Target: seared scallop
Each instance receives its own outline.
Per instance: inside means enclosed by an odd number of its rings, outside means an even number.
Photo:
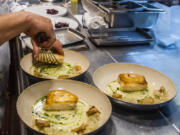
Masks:
[[[121,86],[121,90],[124,91],[139,91],[143,90],[147,88],[147,82],[144,76],[136,74],[130,73],[126,73],[124,74],[120,74],[118,77],[118,82],[119,82]]]
[[[67,91],[63,90],[53,90],[49,92],[47,97],[46,102],[44,105],[44,109],[46,110],[53,111],[65,110],[69,110],[75,108],[78,101],[78,97],[75,95]]]

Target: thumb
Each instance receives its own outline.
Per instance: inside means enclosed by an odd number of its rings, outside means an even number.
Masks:
[[[64,55],[64,52],[62,48],[63,45],[62,44],[59,40],[56,40],[53,45],[53,48],[55,48],[55,50],[59,53],[57,54]]]
[[[31,40],[31,42],[33,46],[33,55],[35,59],[38,57],[39,53],[39,48],[34,40]]]

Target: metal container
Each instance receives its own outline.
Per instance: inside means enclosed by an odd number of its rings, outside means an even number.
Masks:
[[[95,4],[108,3],[112,3],[112,0],[92,0],[93,3]],[[144,3],[145,3],[149,0],[135,0],[133,1]],[[113,0],[114,1],[116,2],[117,1],[117,2],[124,1],[126,0]]]
[[[140,3],[129,1],[125,1],[127,2],[112,2],[111,4],[109,3],[102,3],[97,5],[102,9],[103,9],[106,14],[104,18],[108,22],[109,26],[109,27],[114,28],[134,27],[145,28],[152,28],[156,23],[160,13],[164,13],[165,12],[161,9],[154,7],[153,5]]]
[[[129,14],[129,15],[132,21],[133,25],[134,26],[140,28],[149,28],[149,29],[153,27],[156,23],[159,16],[159,12],[147,12],[149,13],[145,12],[135,12],[131,14]]]
[[[102,32],[98,30],[88,30],[89,34],[90,34],[89,39],[97,46],[115,46],[130,45],[134,45],[147,44],[147,45],[153,41],[154,41],[153,37],[146,31],[143,30],[138,28],[112,28],[110,29],[104,29],[103,32]]]

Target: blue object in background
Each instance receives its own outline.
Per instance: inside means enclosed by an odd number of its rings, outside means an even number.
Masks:
[[[162,47],[170,47],[177,44],[180,40],[180,6],[175,6],[169,7],[158,3],[154,3],[154,5],[165,10],[166,13],[160,15],[158,20],[157,23],[153,29],[155,31],[158,42],[158,45]]]

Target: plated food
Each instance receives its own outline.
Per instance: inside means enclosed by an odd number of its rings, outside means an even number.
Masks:
[[[111,114],[112,108],[110,103],[107,97],[96,88],[92,86],[76,81],[67,80],[51,80],[47,81],[41,82],[30,87],[23,91],[19,97],[17,103],[17,110],[18,114],[23,122],[28,126],[38,132],[51,135],[56,135],[60,134],[67,135],[76,135],[90,133],[94,132],[105,124],[109,118]]]
[[[150,84],[148,84],[144,76],[142,75],[131,73],[124,73],[118,75],[117,79],[110,82],[106,85],[106,89],[105,91],[108,95],[113,97],[114,98],[125,101],[133,103],[144,104],[155,104],[164,102],[168,100],[168,91],[162,85],[159,89],[153,88],[154,87]]]
[[[55,16],[63,16],[67,13],[67,9],[65,7],[53,5],[45,5],[41,4],[43,5],[35,5],[29,6],[23,10],[30,12],[46,17],[50,18],[50,19],[54,17]]]
[[[47,9],[47,14],[49,14],[54,15],[59,13],[59,11],[55,9]]]
[[[78,75],[81,74],[81,69],[83,68],[79,65],[73,65],[64,61],[64,56],[54,53],[49,54],[47,50],[45,53],[39,53],[39,56],[35,59],[34,60],[33,65],[29,68],[31,74],[38,77],[42,77],[52,79],[64,79],[73,77]],[[49,56],[50,55],[52,56]]]
[[[68,17],[57,17],[59,18],[55,17],[53,18],[51,18],[52,23],[54,27],[54,29],[63,28],[67,28],[68,27],[73,29],[77,29],[79,25],[76,20],[73,19]]]
[[[74,94],[65,90],[51,90],[48,94],[47,96],[44,96],[37,100],[33,106],[32,107],[32,113],[34,125],[34,128],[43,132],[46,134],[54,135],[61,134],[86,134],[88,131],[96,129],[98,125],[98,120],[99,122],[101,112],[94,106],[92,106],[88,104],[84,101],[80,99]]]
[[[58,22],[56,23],[55,24],[55,28],[64,28],[69,27],[69,24],[67,23]]]
[[[34,63],[30,68],[30,70],[29,68],[31,74],[37,77],[47,78],[52,79],[63,79],[70,78],[80,75],[82,72],[82,67],[79,65],[73,65],[69,63],[65,62],[62,62],[62,64],[58,64],[58,65],[43,63],[37,62],[38,63]]]
[[[135,64],[127,63],[113,63],[115,64],[110,64],[103,66],[96,70],[93,76],[93,80],[96,86],[106,94],[115,102],[121,105],[132,108],[133,109],[143,110],[150,109],[154,109],[162,106],[165,105],[175,97],[176,93],[176,88],[174,84],[168,77],[157,71],[148,67],[143,66]]]
[[[57,64],[57,65],[45,63],[39,62],[34,61],[32,57],[32,53],[28,54],[22,58],[21,62],[20,63],[22,69],[29,75],[37,78],[50,79],[58,79],[73,78],[81,75],[85,72],[86,72],[89,66],[89,62],[87,58],[85,56],[80,53],[73,51],[64,49],[65,56],[63,57],[62,55],[60,58],[58,57],[61,63],[62,64]],[[41,57],[40,54],[39,57]]]

